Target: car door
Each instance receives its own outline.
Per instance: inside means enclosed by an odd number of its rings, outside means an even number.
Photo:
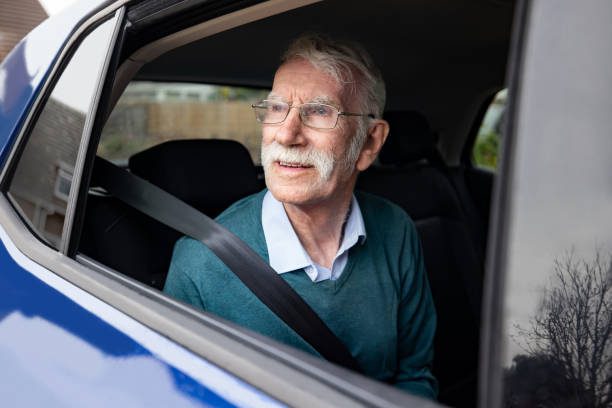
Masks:
[[[155,290],[76,253],[73,242],[78,236],[80,202],[88,194],[88,181],[102,121],[106,115],[104,102],[112,100],[110,85],[118,74],[116,61],[123,49],[127,14],[139,12],[143,20],[185,15],[184,2],[116,2],[81,4],[63,23],[61,41],[55,42],[56,51],[32,63],[36,72],[16,90],[20,98],[1,130],[4,141],[1,210],[3,317],[0,324],[0,350],[4,364],[2,387],[24,391],[11,394],[12,405],[105,405],[109,403],[124,406],[153,405],[277,406],[284,403],[299,406],[391,405],[430,406],[429,403],[265,339],[167,298]],[[260,17],[262,8],[250,8],[238,2],[229,2],[222,13]],[[219,15],[219,9],[197,1],[198,19],[205,22]],[[26,41],[39,48],[57,21],[51,21]],[[16,58],[28,58],[26,53],[13,55],[4,68],[10,77],[20,74]],[[299,1],[282,4],[263,7],[263,12],[280,12],[300,5]]]
[[[612,117],[609,110],[612,105],[612,52],[610,48],[612,3],[605,1],[536,1],[521,3],[517,16],[514,44],[509,72],[509,104],[499,181],[496,185],[489,252],[483,345],[481,352],[481,406],[529,407],[534,406],[578,407],[609,407],[612,402],[612,177]]]

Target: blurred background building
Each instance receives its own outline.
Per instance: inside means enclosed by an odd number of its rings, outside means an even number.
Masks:
[[[0,0],[0,61],[2,61],[14,46],[30,31],[48,17],[47,13],[41,5],[38,0]]]

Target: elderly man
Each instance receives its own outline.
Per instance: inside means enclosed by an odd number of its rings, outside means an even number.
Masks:
[[[425,397],[436,398],[436,382],[430,371],[435,323],[435,314],[415,227],[403,210],[382,199],[353,191],[358,174],[372,165],[389,131],[388,123],[381,119],[385,96],[383,80],[367,54],[358,47],[339,43],[317,36],[305,36],[296,40],[285,54],[274,78],[273,88],[267,99],[253,106],[257,119],[262,125],[262,157],[267,189],[233,204],[217,220],[241,238],[266,260],[315,311],[348,348],[366,374]],[[164,291],[170,295],[282,342],[312,353],[318,353],[265,306],[201,242],[185,237],[177,242]]]

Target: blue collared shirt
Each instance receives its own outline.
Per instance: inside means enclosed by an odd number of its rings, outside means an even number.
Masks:
[[[352,198],[350,214],[345,224],[342,242],[334,259],[331,270],[313,262],[299,240],[281,202],[275,199],[271,193],[267,190],[262,205],[262,225],[267,247],[271,267],[280,274],[297,270],[302,268],[313,282],[318,282],[328,279],[335,280],[339,278],[348,260],[348,250],[356,244],[361,244],[365,241],[366,235],[365,227],[360,208],[354,196]]]

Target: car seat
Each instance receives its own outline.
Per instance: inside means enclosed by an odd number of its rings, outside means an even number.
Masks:
[[[257,178],[255,167],[246,148],[236,141],[207,139],[169,141],[155,146],[136,154],[129,159],[129,167],[132,172],[172,194],[213,218],[235,201],[259,190],[263,185]],[[174,244],[181,234],[148,216],[132,208],[113,197],[96,189],[96,168],[94,167],[79,250],[83,254],[126,275],[159,289],[163,288],[173,249]]]
[[[479,255],[469,223],[458,195],[445,171],[444,163],[436,148],[436,138],[424,116],[414,111],[385,113],[391,129],[387,140],[379,156],[379,163],[361,174],[357,183],[357,188],[386,198],[403,208],[414,220],[421,239],[426,267],[438,318],[438,323],[434,346],[434,362],[433,371],[439,382],[440,388],[439,401],[457,407],[476,406],[476,396],[478,356],[483,260]]]

